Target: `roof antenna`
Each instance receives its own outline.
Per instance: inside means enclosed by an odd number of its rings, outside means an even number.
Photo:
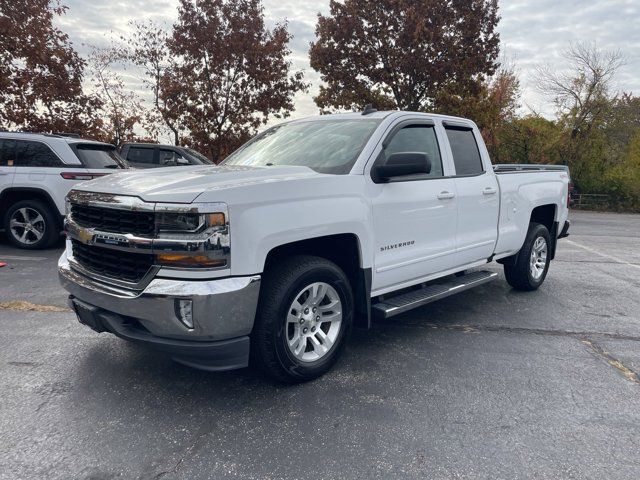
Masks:
[[[367,104],[362,112],[362,116],[370,114],[377,112],[377,109],[373,108],[372,104]]]

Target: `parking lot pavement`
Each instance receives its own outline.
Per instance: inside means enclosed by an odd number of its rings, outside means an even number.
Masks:
[[[332,372],[311,384],[278,386],[250,370],[220,374],[203,373],[173,363],[162,355],[80,326],[65,307],[65,296],[55,277],[55,264],[60,248],[42,252],[21,252],[0,243],[0,259],[9,265],[0,269],[0,302],[24,301],[53,307],[48,312],[0,308],[0,479],[32,478],[253,479],[336,478],[599,478],[640,479],[640,216],[573,212],[570,238],[562,240],[544,286],[535,293],[514,292],[501,277],[496,281],[354,333],[342,360]]]

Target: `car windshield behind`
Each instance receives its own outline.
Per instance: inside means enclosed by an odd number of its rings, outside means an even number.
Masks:
[[[213,162],[204,155],[190,148],[184,147],[184,150],[191,156],[198,160],[203,164],[213,164]]]
[[[378,125],[380,120],[368,119],[364,120],[323,120],[289,123],[273,127],[256,136],[224,161],[223,165],[274,166],[282,166],[286,165],[305,166],[321,173],[338,174],[345,174],[349,172],[362,149]]]
[[[127,168],[125,160],[119,155],[114,147],[110,145],[88,144],[76,144],[74,147],[74,151],[85,167],[89,169],[100,169],[107,168],[114,169]]]

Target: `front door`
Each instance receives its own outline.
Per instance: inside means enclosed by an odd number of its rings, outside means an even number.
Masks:
[[[433,122],[405,122],[393,130],[390,138],[385,140],[385,146],[376,163],[383,162],[393,153],[406,152],[426,152],[431,164],[430,173],[396,178],[388,183],[374,184],[372,198],[373,220],[376,239],[372,291],[379,294],[399,288],[432,274],[455,267],[455,243],[457,204],[454,178],[445,178],[440,150]]]

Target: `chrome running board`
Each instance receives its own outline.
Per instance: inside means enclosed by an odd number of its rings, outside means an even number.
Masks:
[[[468,274],[456,277],[445,283],[432,284],[425,286],[418,290],[414,290],[391,297],[385,298],[378,303],[372,305],[372,311],[375,317],[386,319],[443,298],[486,283],[497,277],[498,273],[487,271],[475,271]]]

